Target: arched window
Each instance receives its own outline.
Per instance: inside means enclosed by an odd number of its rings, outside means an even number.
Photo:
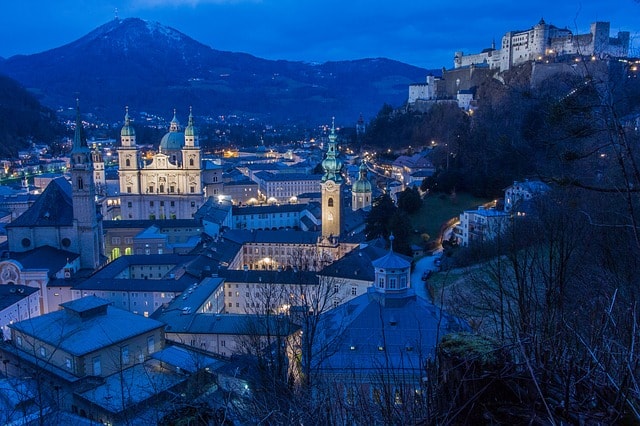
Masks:
[[[83,181],[82,177],[78,177],[77,182],[77,188],[81,190],[83,189]]]
[[[189,160],[189,164],[190,166],[194,166],[194,162],[193,158],[190,158]]]
[[[334,205],[334,203],[333,198],[329,198],[328,201],[328,207],[333,207]]]
[[[164,186],[165,185],[161,184],[159,186],[159,191],[160,193],[164,193]]]
[[[125,164],[128,168],[130,165],[130,160],[128,157],[125,161]]]

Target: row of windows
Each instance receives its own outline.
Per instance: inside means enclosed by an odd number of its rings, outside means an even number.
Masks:
[[[386,283],[387,284],[389,284],[387,288],[391,289],[395,289],[399,287],[397,287],[397,279],[394,277],[390,278],[389,277]],[[406,288],[407,282],[406,276],[401,276],[400,279],[400,286],[399,288]],[[385,288],[385,278],[380,276],[379,280],[378,287],[382,289]]]
[[[112,237],[111,240],[112,244],[116,245],[121,243],[121,237]],[[133,242],[133,237],[125,237],[124,240],[125,244],[132,244]]]

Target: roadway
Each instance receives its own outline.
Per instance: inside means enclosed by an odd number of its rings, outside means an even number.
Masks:
[[[426,270],[430,270],[434,273],[439,270],[434,263],[442,254],[442,249],[440,249],[435,252],[433,256],[424,256],[415,263],[413,272],[411,274],[410,278],[412,287],[415,291],[417,295],[431,301],[431,298],[426,289],[426,282],[421,279]]]

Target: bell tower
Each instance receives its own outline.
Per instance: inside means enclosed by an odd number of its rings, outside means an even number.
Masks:
[[[343,180],[341,174],[342,162],[338,158],[337,144],[336,142],[337,136],[335,132],[335,119],[332,119],[332,126],[330,134],[326,156],[322,163],[322,166],[325,172],[321,180],[322,216],[322,237],[339,237],[341,228],[341,196]]]
[[[83,132],[83,125],[80,114],[79,101],[77,101],[76,114],[76,124],[70,162],[72,184],[73,220],[78,233],[77,246],[73,247],[80,255],[81,268],[96,269],[100,264],[102,252],[102,230],[97,211],[93,161],[91,152],[88,147]]]

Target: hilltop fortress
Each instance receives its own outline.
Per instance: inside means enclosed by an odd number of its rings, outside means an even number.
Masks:
[[[503,36],[500,48],[496,49],[495,44],[477,54],[466,55],[461,51],[456,52],[454,58],[454,68],[480,65],[487,66],[491,69],[498,69],[504,71],[528,61],[545,60],[545,58],[566,55],[572,55],[593,56],[599,59],[607,57],[627,57],[629,52],[630,35],[628,31],[618,32],[617,37],[610,37],[610,22],[595,22],[591,24],[590,32],[586,34],[574,34],[567,28],[562,29],[547,23],[542,19],[539,23],[530,29],[523,31],[509,31]]]
[[[626,31],[618,32],[617,37],[610,37],[610,22],[595,22],[591,24],[590,32],[586,34],[574,34],[571,30],[554,26],[541,19],[534,27],[524,31],[508,31],[502,38],[500,49],[495,44],[479,53],[466,55],[461,51],[455,52],[453,69],[442,68],[442,76],[428,75],[425,82],[410,84],[407,104],[409,108],[422,111],[427,110],[437,103],[454,103],[466,111],[474,108],[477,100],[477,89],[486,79],[501,78],[497,75],[528,63],[531,64],[530,79],[533,86],[555,74],[563,72],[586,72],[586,67],[577,68],[576,63],[587,60],[590,64],[588,71],[608,74],[612,58],[628,58],[630,45],[630,33]],[[632,72],[637,72],[631,67]]]

